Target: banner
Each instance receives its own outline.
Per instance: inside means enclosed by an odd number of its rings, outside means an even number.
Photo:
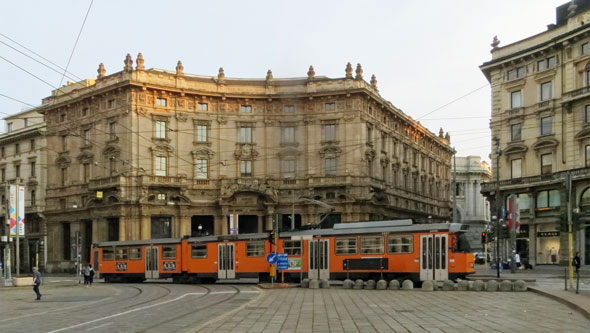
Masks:
[[[25,236],[25,187],[23,186],[17,185],[18,190],[17,211],[17,218],[18,224],[19,236]]]
[[[508,204],[508,211],[509,215],[508,224],[508,228],[509,232],[514,231],[518,233],[520,230],[520,211],[518,201],[518,197],[514,195],[513,195],[509,197]]]
[[[239,218],[238,214],[230,214],[230,234],[233,235],[238,235],[239,232],[238,227],[238,218]]]
[[[17,190],[16,185],[9,185],[8,190],[9,188],[9,194],[8,198],[9,202],[9,210],[10,236],[16,236],[17,232],[17,212],[16,214],[17,209],[16,205],[17,197]]]

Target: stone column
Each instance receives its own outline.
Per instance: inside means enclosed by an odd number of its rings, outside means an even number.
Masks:
[[[529,263],[533,265],[536,265],[537,255],[536,234],[536,225],[534,224],[529,224]],[[530,219],[529,222],[530,223]]]
[[[272,214],[270,215],[266,215],[266,229],[268,230],[272,230],[273,228],[273,216]]]
[[[228,227],[228,215],[222,214],[224,215],[216,215],[215,218],[215,234],[218,235],[225,235],[229,234]]]
[[[191,216],[184,215],[180,215],[180,232],[179,237],[190,236],[191,234]]]
[[[262,215],[258,215],[258,222],[257,231],[261,233],[265,231],[264,226],[264,216]]]
[[[141,215],[140,220],[141,218],[141,228],[140,226],[141,232],[141,239],[150,239],[151,237],[151,223],[150,216],[148,215]]]
[[[123,216],[120,216],[119,219],[119,241],[124,241],[128,239],[127,230],[127,217]]]

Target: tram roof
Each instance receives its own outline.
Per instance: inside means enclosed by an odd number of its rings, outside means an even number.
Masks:
[[[283,232],[279,235],[282,237],[299,236],[311,235],[313,236],[334,235],[359,234],[381,233],[394,232],[398,233],[409,232],[436,232],[445,231],[456,232],[466,230],[468,226],[457,223],[416,224],[407,223],[408,220],[392,220],[390,221],[367,222],[353,223],[344,223],[336,225],[331,229],[316,229],[299,231]]]
[[[173,244],[182,242],[180,238],[165,238],[161,239],[156,239],[138,240],[120,241],[116,241],[100,242],[97,244],[99,247],[118,246],[125,246],[142,245]]]

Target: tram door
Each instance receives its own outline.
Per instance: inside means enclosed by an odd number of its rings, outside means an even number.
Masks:
[[[309,257],[309,264],[308,277],[311,279],[322,279],[329,280],[330,276],[329,263],[329,239],[317,239],[315,240],[309,240],[309,249],[308,253]]]
[[[218,245],[218,279],[235,279],[235,244],[231,243],[223,243]]]
[[[93,253],[92,257],[93,259],[93,263],[92,263],[95,273],[95,277],[100,277],[100,273],[99,256],[99,249],[97,248],[92,248]]]
[[[420,240],[421,255],[420,258],[420,281],[429,280],[448,280],[448,235],[444,234],[436,234],[434,235],[421,235]]]
[[[145,248],[145,267],[146,265],[145,274],[145,279],[159,279],[159,248],[154,246],[149,246]]]

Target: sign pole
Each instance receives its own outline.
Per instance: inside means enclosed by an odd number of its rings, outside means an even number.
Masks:
[[[9,201],[9,189],[8,184],[5,188],[6,201],[4,202],[5,206],[5,234],[6,239],[4,257],[5,282],[5,286],[12,286],[11,267],[10,241],[10,224]]]

